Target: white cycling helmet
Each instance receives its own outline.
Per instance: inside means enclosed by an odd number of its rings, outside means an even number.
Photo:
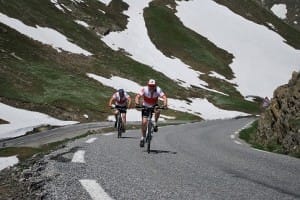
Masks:
[[[156,86],[156,83],[154,79],[150,79],[148,82],[148,86]]]

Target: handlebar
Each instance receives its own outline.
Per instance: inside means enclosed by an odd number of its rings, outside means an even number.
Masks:
[[[128,107],[123,108],[125,107],[112,107],[111,105],[110,109],[115,109],[124,111],[122,110],[125,110],[126,112],[127,108]]]
[[[167,108],[163,106],[155,106],[149,107],[141,105],[136,105],[135,108],[139,108],[151,110],[160,109],[162,110]]]

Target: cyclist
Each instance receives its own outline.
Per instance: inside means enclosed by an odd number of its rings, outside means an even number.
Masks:
[[[129,106],[130,108],[131,102],[131,97],[123,90],[125,89],[119,89],[118,91],[113,94],[109,101],[109,107],[115,108],[113,112],[115,116],[116,121],[115,122],[115,129],[117,125],[117,115],[119,111],[118,108],[124,108],[120,110],[122,116],[122,120],[124,129],[123,132],[125,132],[126,122],[126,111]]]
[[[158,101],[160,97],[163,101],[163,105],[166,109],[167,107],[167,98],[165,94],[160,87],[157,86],[155,80],[151,78],[148,82],[147,86],[142,87],[140,91],[136,96],[135,99],[135,104],[140,106],[140,102],[142,98],[142,105],[146,107],[153,107],[158,105]],[[147,125],[147,118],[149,114],[146,109],[142,109],[142,126],[141,130],[142,136],[140,142],[140,147],[144,147]],[[154,110],[154,119],[155,117],[154,124],[154,132],[158,132],[157,122],[160,115],[160,111],[157,109],[158,110]]]

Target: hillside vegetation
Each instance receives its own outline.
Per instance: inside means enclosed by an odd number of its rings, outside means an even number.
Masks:
[[[209,76],[209,71],[214,71],[229,79],[235,78],[229,66],[233,59],[233,55],[217,47],[205,38],[184,26],[176,16],[176,2],[172,0],[154,0],[144,12],[145,23],[151,40],[159,50],[169,57],[176,56],[194,69],[205,73],[200,78],[208,83],[209,88],[228,94],[228,96],[195,87],[185,88],[180,86],[173,80],[145,65],[135,61],[126,55],[124,51],[112,51],[100,38],[113,31],[121,31],[126,28],[128,17],[122,13],[128,9],[128,5],[120,0],[112,0],[108,6],[96,0],[87,0],[83,3],[77,3],[67,0],[58,0],[59,5],[65,5],[68,9],[60,10],[48,0],[28,0],[24,1],[12,0],[9,1],[0,1],[0,12],[12,18],[18,19],[28,26],[36,26],[52,28],[66,36],[73,43],[92,53],[92,56],[85,56],[64,51],[59,52],[50,46],[36,41],[5,25],[0,22],[0,101],[7,104],[45,113],[60,119],[85,121],[83,114],[89,114],[89,121],[104,120],[111,111],[107,106],[107,102],[114,89],[106,86],[88,77],[85,73],[93,73],[108,78],[112,76],[119,76],[133,81],[141,85],[145,84],[148,79],[154,77],[170,98],[185,100],[189,98],[206,98],[216,106],[224,109],[240,111],[255,114],[259,112],[259,103],[245,100],[235,85],[214,77]],[[300,44],[299,32],[267,13],[259,16],[255,13],[260,9],[261,14],[266,12],[254,1],[246,1],[242,4],[231,1],[216,1],[227,6],[236,12],[242,14],[247,8],[247,13],[252,13],[249,19],[260,23],[271,21],[292,46],[299,48]],[[175,115],[179,119],[195,119],[199,117],[169,109],[166,114]],[[89,23],[89,28],[83,27],[74,21],[81,20]],[[170,9],[165,5],[172,5],[174,9]]]

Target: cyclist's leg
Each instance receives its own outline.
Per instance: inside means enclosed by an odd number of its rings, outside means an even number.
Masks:
[[[157,123],[160,115],[160,110],[155,110],[154,113],[154,120],[155,118],[154,123],[154,132],[157,132],[158,131],[158,127]]]
[[[114,126],[116,129],[117,125],[117,119],[118,111],[119,110],[115,109],[114,108],[113,113],[115,117],[115,122]]]
[[[144,147],[146,133],[147,125],[147,117],[149,113],[144,109],[142,109],[142,119],[141,130],[141,134],[140,147]]]
[[[155,113],[155,122],[156,124],[158,120],[160,115],[160,110],[156,110]]]
[[[142,135],[145,139],[147,127],[147,117],[143,117],[142,122]]]
[[[126,112],[123,112],[122,115],[122,120],[123,130],[125,133],[126,127]]]

